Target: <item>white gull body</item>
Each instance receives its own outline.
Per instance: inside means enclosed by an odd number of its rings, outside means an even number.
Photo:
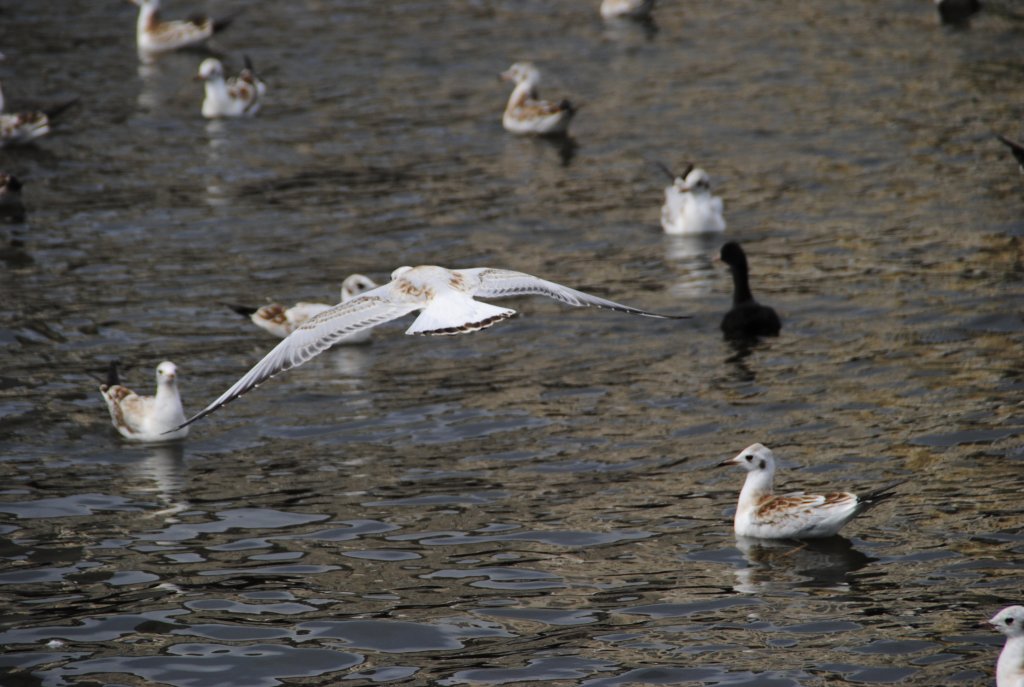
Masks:
[[[266,87],[263,81],[258,78],[250,62],[246,58],[246,66],[237,77],[225,78],[223,64],[215,58],[207,58],[200,65],[197,78],[204,82],[204,99],[202,105],[202,115],[207,118],[216,118],[253,116],[260,110]]]
[[[238,313],[250,318],[255,325],[279,338],[285,338],[301,325],[311,318],[335,306],[331,304],[300,302],[290,307],[275,303],[256,308],[241,306],[229,306]],[[360,274],[352,274],[345,279],[341,286],[340,303],[345,303],[357,296],[378,286],[372,279]],[[337,344],[350,344],[365,343],[371,337],[371,330],[367,329],[338,340]]]
[[[673,235],[695,235],[725,232],[726,225],[723,215],[723,202],[721,198],[712,195],[710,189],[710,178],[702,168],[689,168],[684,174],[674,178],[673,184],[664,190],[665,200],[661,212],[661,223],[665,233]]]
[[[162,21],[160,17],[160,0],[128,0],[139,7],[139,13],[137,21],[137,48],[140,55],[145,58],[158,54],[201,44],[207,40],[215,33],[227,27],[231,19],[217,20],[209,17],[199,16],[184,20]]]
[[[514,64],[507,70],[501,73],[501,78],[515,83],[515,87],[509,99],[503,115],[503,126],[507,131],[518,134],[553,135],[565,134],[576,109],[567,101],[556,102],[540,100],[537,89],[540,79],[540,72],[532,63],[520,62]]]
[[[719,466],[738,465],[744,468],[748,473],[740,494],[734,520],[734,532],[740,536],[764,539],[808,539],[834,536],[850,520],[890,494],[890,490],[900,483],[893,483],[861,497],[849,492],[837,492],[821,495],[795,492],[783,495],[774,495],[773,483],[776,466],[773,451],[756,442],[732,458],[722,462]]]
[[[165,441],[183,438],[188,434],[188,427],[182,427],[185,417],[177,385],[177,369],[173,363],[164,360],[156,369],[157,388],[155,396],[142,396],[120,384],[117,378],[116,366],[112,364],[107,383],[100,386],[100,391],[107,405],[114,426],[122,436],[130,440],[145,442]]]
[[[474,297],[492,298],[529,295],[542,295],[572,306],[591,306],[655,318],[682,319],[638,309],[595,296],[521,272],[489,268],[449,269],[437,266],[404,267],[397,268],[392,274],[392,281],[318,314],[300,326],[218,398],[184,424],[190,424],[242,395],[277,374],[303,364],[347,336],[418,311],[418,315],[405,334],[450,335],[474,332],[491,326],[514,315],[514,310],[479,302]]]
[[[999,656],[996,667],[996,687],[1024,687],[1024,606],[1016,605],[1007,607],[1001,610],[989,621],[994,627],[1007,636],[1006,642]]]
[[[640,18],[648,16],[654,7],[655,0],[602,0],[600,7],[600,13],[603,18],[608,19],[624,17],[633,18]]]

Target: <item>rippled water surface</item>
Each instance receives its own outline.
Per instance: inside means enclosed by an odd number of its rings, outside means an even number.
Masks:
[[[990,685],[1000,635],[974,625],[1002,606],[1024,601],[1022,580],[1024,180],[992,131],[1018,136],[1024,128],[1024,17],[1015,3],[993,0],[967,30],[943,28],[925,0],[818,2],[661,2],[653,25],[601,23],[594,0],[166,2],[167,15],[244,10],[216,44],[236,67],[247,52],[270,84],[266,108],[255,120],[206,123],[199,115],[202,86],[190,80],[202,56],[183,52],[142,67],[134,52],[135,9],[129,3],[43,0],[4,7],[1,76],[9,108],[81,96],[52,135],[33,148],[0,151],[1,168],[25,180],[26,219],[1,225],[3,369],[0,373],[0,682],[5,685],[167,685],[182,687],[367,684],[700,685]],[[403,322],[378,328],[370,345],[333,350],[202,421],[180,445],[129,446],[112,429],[96,385],[110,359],[122,360],[127,382],[146,390],[161,359],[177,362],[187,411],[198,411],[275,343],[221,304],[333,299],[344,276],[361,271],[380,281],[400,264],[484,265],[522,270],[645,308],[694,315],[689,321],[650,320],[530,298],[505,301],[523,316],[469,337],[402,337]],[[711,467],[758,440],[784,459],[783,488],[858,488],[910,477],[897,498],[847,525],[846,538],[806,546],[736,542],[730,520],[742,474]],[[783,336],[737,351],[717,331],[732,290],[726,273],[711,260],[721,240],[670,240],[657,226],[663,185],[653,161],[704,166],[725,201],[728,235],[748,248],[756,293],[783,314]],[[544,93],[583,103],[568,144],[511,137],[499,125],[508,89],[495,74],[526,57],[545,72]]]

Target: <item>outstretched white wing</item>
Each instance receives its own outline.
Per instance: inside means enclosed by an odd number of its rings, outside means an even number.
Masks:
[[[488,268],[475,268],[452,271],[464,275],[468,283],[477,282],[477,287],[471,291],[473,295],[485,298],[494,298],[524,295],[542,295],[562,302],[572,306],[583,307],[594,306],[642,316],[671,319],[685,319],[690,316],[677,316],[654,313],[595,296],[521,272]]]
[[[223,394],[201,411],[186,421],[181,427],[186,426],[225,405],[277,374],[303,364],[328,348],[345,336],[391,321],[422,307],[416,303],[394,303],[388,298],[389,286],[385,285],[323,312],[308,320],[282,341]]]

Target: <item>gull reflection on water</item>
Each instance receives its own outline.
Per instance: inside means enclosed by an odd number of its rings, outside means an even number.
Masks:
[[[148,453],[143,459],[130,465],[130,472],[138,481],[135,486],[136,491],[154,494],[164,507],[149,514],[149,517],[159,517],[168,518],[189,508],[191,504],[181,496],[185,486],[184,442],[179,441],[145,447]]]
[[[736,546],[744,557],[746,565],[735,570],[736,583],[733,590],[742,593],[757,593],[767,591],[781,591],[801,587],[826,588],[840,590],[849,590],[848,575],[875,560],[856,549],[851,541],[841,536],[837,535],[829,538],[808,540],[773,540],[736,536]]]
[[[720,235],[706,234],[693,236],[665,235],[665,259],[683,269],[686,276],[671,287],[671,293],[677,296],[692,298],[704,296],[712,292],[716,280],[715,257],[722,241]]]

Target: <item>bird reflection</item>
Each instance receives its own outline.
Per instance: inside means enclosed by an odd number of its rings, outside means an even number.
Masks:
[[[716,270],[714,261],[721,238],[713,234],[683,235],[664,235],[665,261],[675,263],[687,277],[670,287],[673,294],[682,297],[702,297],[712,292],[716,277]]]
[[[844,589],[850,587],[847,578],[848,574],[860,569],[875,560],[854,548],[850,540],[838,535],[833,537],[810,540],[767,540],[745,537],[736,537],[736,545],[746,561],[747,565],[734,571],[736,578],[735,591],[743,593],[755,593],[767,591],[783,591],[789,589],[805,587]]]
[[[647,41],[652,41],[658,33],[658,26],[653,16],[648,15],[639,17],[610,17],[604,19],[605,33],[611,40],[621,41],[626,40],[633,35],[640,35]]]
[[[227,127],[224,121],[219,119],[212,119],[207,122],[205,127],[208,138],[206,157],[210,171],[205,178],[206,202],[212,207],[218,207],[228,205],[230,201],[223,179],[223,174],[218,171],[224,163],[230,162],[229,143],[227,136]]]
[[[355,388],[361,388],[365,386],[367,374],[375,358],[369,349],[369,345],[356,345],[354,346],[343,346],[335,348],[331,353],[332,364],[340,379]]]
[[[554,146],[557,150],[559,156],[560,164],[564,167],[568,167],[574,158],[579,146],[575,140],[570,136],[566,135],[543,139],[548,143]]]
[[[142,85],[137,98],[137,102],[138,106],[141,111],[157,111],[160,106],[160,99],[158,93],[158,83],[159,70],[156,65],[151,62],[140,62],[138,69],[138,75]]]
[[[170,517],[190,507],[189,502],[180,496],[185,487],[184,468],[184,442],[174,442],[146,447],[147,455],[140,461],[131,464],[130,471],[139,481],[134,487],[139,491],[153,493],[165,507],[151,514],[151,517]]]

